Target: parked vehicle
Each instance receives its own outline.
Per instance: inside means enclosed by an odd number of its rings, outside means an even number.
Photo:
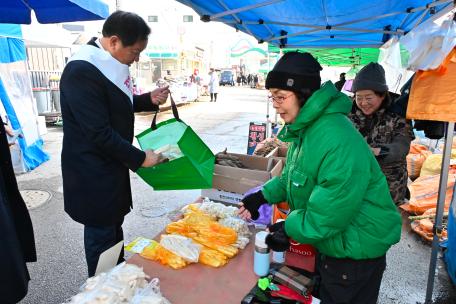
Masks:
[[[234,86],[234,76],[232,71],[228,70],[223,70],[220,75],[220,79],[219,84],[222,86],[227,85]]]

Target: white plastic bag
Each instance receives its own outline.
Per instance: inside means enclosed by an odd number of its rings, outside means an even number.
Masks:
[[[188,262],[197,263],[199,258],[199,255],[201,251],[201,245],[194,243],[192,239],[180,235],[176,235],[162,235],[161,237],[160,244],[165,248],[175,254],[181,257]]]
[[[400,41],[409,52],[410,56],[408,64],[410,69],[415,71],[420,70],[430,70],[438,68],[442,62],[456,45],[456,24],[451,17],[451,19],[446,20],[440,25],[434,22],[425,22],[400,39]]]
[[[137,290],[135,295],[132,299],[130,303],[133,304],[171,304],[166,298],[161,295],[159,284],[159,279],[154,277],[146,287]]]

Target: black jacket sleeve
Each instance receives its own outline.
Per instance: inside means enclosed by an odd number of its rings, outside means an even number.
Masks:
[[[104,86],[103,80],[99,75],[98,70],[90,68],[90,64],[85,65],[79,64],[73,66],[66,76],[61,82],[61,91],[66,103],[86,138],[98,147],[102,152],[111,157],[118,160],[134,172],[141,166],[145,159],[146,153],[135,147],[127,140],[118,134],[111,126],[109,116],[109,106],[106,100],[106,92],[103,90]]]
[[[135,95],[133,98],[133,102],[134,112],[153,111],[157,111],[159,110],[159,106],[152,103],[151,101],[150,92],[140,95]]]

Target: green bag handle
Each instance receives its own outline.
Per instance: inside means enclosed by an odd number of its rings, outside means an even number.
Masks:
[[[181,121],[179,117],[178,110],[177,111],[177,106],[175,103],[171,93],[170,94],[171,102],[171,106],[174,118],[178,121]],[[153,120],[151,124],[151,128],[152,130],[156,130],[157,129],[156,122],[156,118],[158,114],[158,111],[157,111],[154,116]]]

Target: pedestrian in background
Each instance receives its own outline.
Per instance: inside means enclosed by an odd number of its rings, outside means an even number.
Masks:
[[[341,91],[346,81],[346,77],[345,79],[346,73],[341,73],[340,76],[339,81],[338,81],[334,84],[338,91]]]
[[[159,111],[159,105],[166,101],[169,91],[167,87],[159,88],[151,92],[136,96],[132,94],[132,84],[128,66],[137,60],[147,44],[150,29],[141,17],[133,13],[117,11],[107,18],[103,26],[102,38],[93,38],[74,55],[64,69],[60,83],[62,115],[64,121],[63,132],[63,144],[61,157],[65,210],[72,219],[84,225],[84,243],[89,276],[94,276],[100,254],[123,240],[122,224],[125,216],[132,207],[132,201],[129,170],[135,171],[141,167],[151,167],[163,161],[163,156],[150,150],[142,151],[132,145],[134,130],[134,112],[145,111]],[[123,248],[119,258],[119,264],[123,259]]]
[[[381,168],[387,179],[391,195],[394,202],[398,205],[402,205],[409,196],[407,185],[408,177],[406,157],[410,149],[411,140],[415,139],[411,123],[399,115],[388,110],[392,101],[388,89],[385,77],[385,72],[383,68],[380,64],[371,62],[360,70],[357,74],[353,82],[352,90],[355,94],[355,101],[349,117],[367,142],[380,165]]]
[[[266,183],[260,191],[244,196],[238,215],[246,219],[259,217],[258,209],[264,203],[275,204],[286,201],[291,208],[286,220],[270,227],[266,242],[269,248],[275,251],[286,251],[290,245],[290,238],[299,243],[313,245],[319,251],[316,268],[321,277],[319,296],[322,304],[348,303],[353,304],[376,304],[382,279],[386,264],[386,253],[392,245],[399,241],[401,233],[401,218],[391,198],[384,175],[365,141],[347,117],[353,104],[346,95],[338,91],[330,81],[320,86],[321,80],[320,76],[321,66],[309,53],[290,52],[281,57],[267,77],[266,84],[273,106],[286,124],[277,137],[282,141],[291,143],[287,156],[287,165],[280,177],[275,177]]]
[[[216,71],[212,68],[210,68],[210,72],[209,73],[210,77],[209,84],[210,102],[216,102],[219,88],[219,82],[218,77]]]
[[[9,135],[5,129],[5,125],[0,114],[0,243],[3,244],[0,254],[0,303],[10,304],[19,302],[28,293],[28,283],[30,278],[26,262],[33,262],[37,261],[33,228],[30,216],[25,203],[19,191],[12,164],[7,135]]]

